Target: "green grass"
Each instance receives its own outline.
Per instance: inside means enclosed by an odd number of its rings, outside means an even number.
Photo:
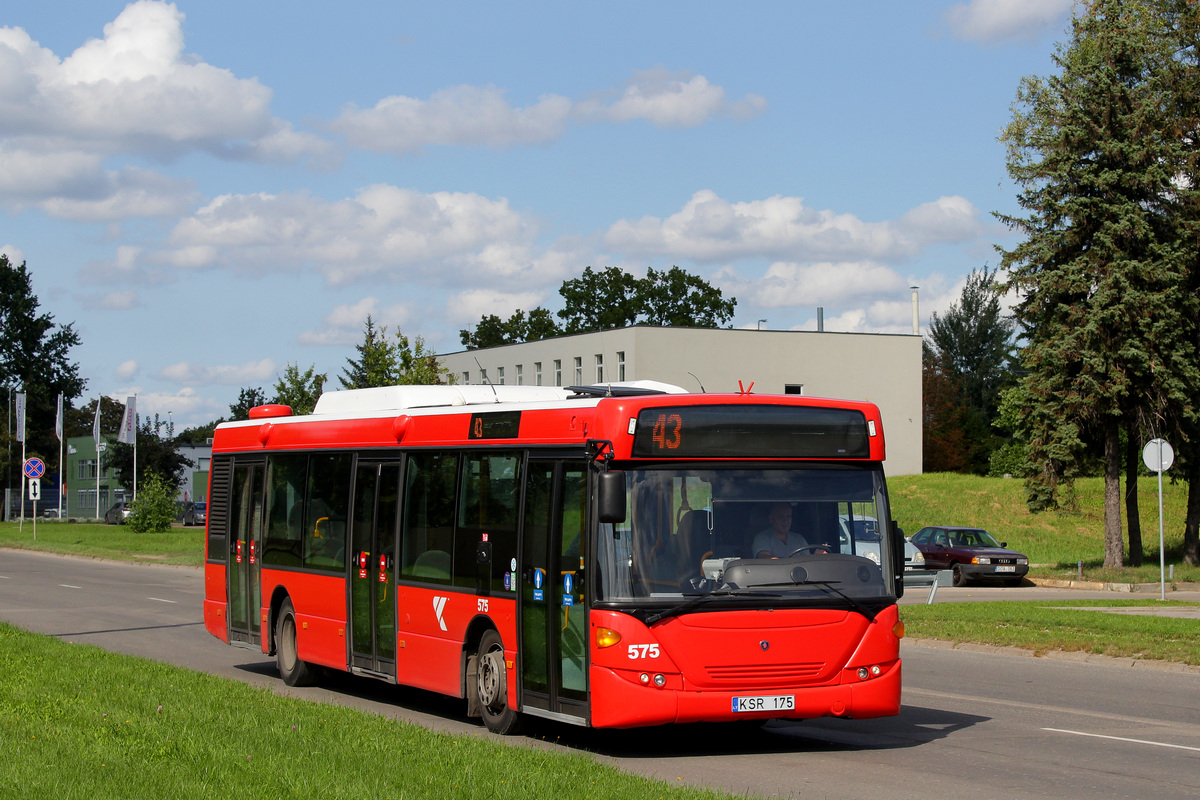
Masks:
[[[1176,662],[1200,666],[1200,639],[1197,635],[1197,620],[1155,616],[1074,610],[1089,607],[1197,607],[1195,603],[1162,602],[1155,600],[1115,600],[1109,601],[1023,601],[996,603],[950,603],[902,607],[901,612],[908,637],[963,641],[1024,648],[1040,653],[1052,650],[1077,651],[1101,655]]]
[[[1078,562],[1083,561],[1084,580],[1138,583],[1159,581],[1157,478],[1141,478],[1138,489],[1145,564],[1141,567],[1112,570],[1103,569],[1103,481],[1099,478],[1080,479],[1076,484],[1075,508],[1032,514],[1025,505],[1022,480],[937,473],[890,478],[889,485],[893,516],[909,536],[928,525],[954,525],[983,527],[1010,547],[1027,555],[1034,566],[1030,576],[1052,578],[1078,578]],[[1200,582],[1200,567],[1182,565],[1182,537],[1186,511],[1187,484],[1171,484],[1168,477],[1164,482],[1164,526],[1167,564],[1175,564],[1175,581]],[[1128,553],[1128,530],[1122,524]]]
[[[346,798],[350,800],[393,798],[571,798],[575,800],[727,797],[714,792],[629,775],[584,754],[501,744],[482,734],[446,735],[360,711],[287,698],[242,683],[31,634],[0,623],[0,749],[0,797],[93,800],[139,798]]]
[[[41,519],[36,523],[36,540],[33,521],[0,523],[0,547],[7,547],[127,561],[180,565],[201,566],[204,560],[204,529],[200,527],[174,527],[164,533],[135,533],[126,525],[110,525]]]

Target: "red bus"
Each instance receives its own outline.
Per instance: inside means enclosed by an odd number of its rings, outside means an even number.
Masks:
[[[751,394],[688,394],[672,386],[642,382],[598,387],[456,386],[393,387],[325,393],[310,416],[294,416],[286,406],[258,406],[249,421],[221,424],[215,432],[210,480],[204,612],[205,628],[226,643],[275,655],[280,673],[289,686],[312,681],[321,669],[335,669],[460,697],[492,732],[512,732],[524,714],[595,727],[629,727],[681,722],[820,717],[869,718],[899,713],[903,540],[890,516],[882,463],[886,454],[879,410],[872,403]],[[770,530],[787,550],[772,557],[752,550]]]

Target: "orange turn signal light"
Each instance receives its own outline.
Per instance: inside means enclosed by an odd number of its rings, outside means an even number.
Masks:
[[[621,635],[617,631],[603,627],[596,627],[595,640],[597,648],[605,648],[613,646],[617,644],[621,641]]]

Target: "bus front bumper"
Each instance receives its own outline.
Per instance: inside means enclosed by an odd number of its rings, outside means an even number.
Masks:
[[[748,719],[807,719],[831,716],[844,718],[862,719],[898,715],[900,708],[901,662],[898,658],[879,675],[859,678],[856,670],[846,669],[841,674],[841,682],[834,684],[765,690],[719,691],[661,688],[633,683],[618,671],[593,665],[590,672],[591,722],[593,727],[627,728],[675,723],[724,722]],[[794,697],[794,707],[784,711],[773,710],[734,712],[735,698],[774,697]]]

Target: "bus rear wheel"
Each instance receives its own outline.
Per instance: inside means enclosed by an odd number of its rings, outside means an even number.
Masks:
[[[505,735],[515,732],[519,725],[519,717],[515,710],[509,707],[507,700],[507,676],[502,639],[496,631],[490,629],[482,635],[479,646],[476,675],[476,688],[480,705],[481,715],[488,730],[494,733]]]
[[[298,657],[297,642],[297,629],[294,608],[290,599],[284,599],[276,621],[275,638],[277,667],[285,684],[289,686],[297,686],[310,685],[315,682],[315,671],[313,667]]]

